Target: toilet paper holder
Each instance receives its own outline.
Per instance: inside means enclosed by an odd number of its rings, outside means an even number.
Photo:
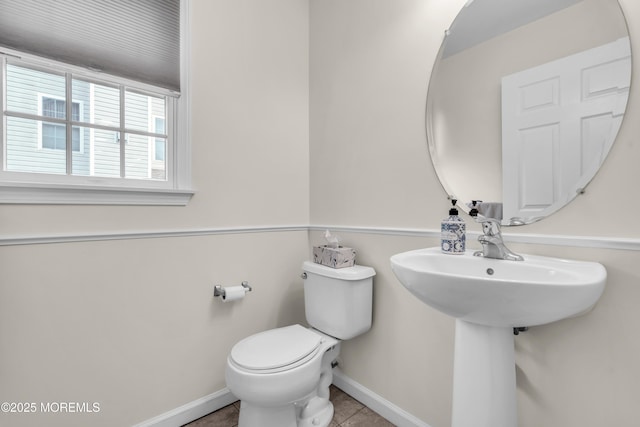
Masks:
[[[214,297],[224,297],[226,293],[225,287],[224,287],[220,285],[216,285],[214,288]],[[252,287],[249,285],[247,281],[242,281],[241,285],[245,290],[245,292],[248,292],[252,291]]]

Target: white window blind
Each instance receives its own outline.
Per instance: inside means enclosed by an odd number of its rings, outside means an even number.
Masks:
[[[0,45],[13,49],[100,71],[176,91],[180,91],[180,0],[0,0]]]

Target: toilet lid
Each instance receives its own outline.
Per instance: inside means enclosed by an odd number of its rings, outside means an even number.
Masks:
[[[234,363],[245,369],[258,370],[272,370],[294,364],[317,350],[322,342],[321,336],[299,325],[292,325],[255,334],[240,341],[232,348],[230,356]]]

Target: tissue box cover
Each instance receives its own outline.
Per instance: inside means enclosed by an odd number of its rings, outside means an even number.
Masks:
[[[313,257],[314,262],[320,264],[334,268],[341,268],[350,267],[355,264],[355,257],[356,253],[355,249],[346,247],[339,246],[338,248],[333,248],[326,246],[313,246]]]

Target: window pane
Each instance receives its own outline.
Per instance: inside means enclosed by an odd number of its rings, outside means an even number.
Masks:
[[[154,132],[156,133],[165,134],[165,118],[163,117],[155,117],[154,119],[155,127]]]
[[[147,132],[155,132],[153,117],[165,117],[166,113],[165,98],[151,96],[129,91],[125,91],[125,128],[132,130],[137,130]]]
[[[125,178],[131,178],[146,179],[150,178],[150,162],[149,137],[135,134],[127,134],[126,136],[127,144],[125,150]]]
[[[154,158],[152,162],[151,171],[151,179],[166,180],[166,166],[165,155],[167,142],[166,138],[153,138],[153,143],[155,146],[155,154]]]
[[[155,151],[154,160],[157,161],[163,161],[163,163],[165,159],[166,145],[166,139],[164,138],[155,138]]]
[[[120,147],[117,132],[105,130],[86,128],[85,131],[89,136],[89,149],[85,150],[86,158],[79,156],[76,163],[74,155],[74,174],[79,175],[86,175],[108,177],[120,177]]]
[[[49,149],[66,150],[66,126],[58,124],[42,123],[42,149]]]
[[[166,153],[166,138],[155,138],[154,155],[154,160],[164,162]],[[165,117],[155,117],[154,122],[155,126],[154,133],[166,134],[165,127]]]
[[[76,152],[81,151],[82,147],[83,148],[82,133],[80,128],[76,126],[75,125],[72,129],[72,151]]]
[[[72,88],[74,104],[74,115],[73,120],[89,123],[119,128],[120,124],[120,90],[116,88],[86,81],[75,79],[72,82]],[[86,107],[81,111],[78,105],[78,111],[76,111],[76,101]]]
[[[58,124],[12,117],[6,117],[6,167],[8,171],[66,174],[66,153],[64,149],[48,149],[42,145],[45,141],[44,134],[53,135],[55,147],[59,143],[66,146],[65,138],[66,134],[63,130],[61,134],[62,141],[58,143]]]
[[[66,125],[60,124],[55,124],[43,122],[41,127],[42,131],[42,136],[41,147],[44,149],[49,149],[66,150]],[[73,127],[72,132],[72,149],[74,152],[81,151],[81,132],[79,127]]]
[[[46,97],[50,99],[47,103],[47,116],[65,119],[64,106],[58,111],[59,106],[56,102],[58,98],[64,104],[65,94],[65,80],[64,76],[39,71],[13,65],[7,63],[6,92],[7,111],[19,112],[37,115],[46,115],[42,109],[44,106],[44,97],[40,94],[46,94]]]
[[[66,102],[63,100],[46,97],[42,96],[42,115],[48,117],[63,119],[65,118],[65,108]]]
[[[84,175],[86,176],[90,174],[92,147],[90,143],[90,138],[94,130],[82,127],[74,126],[72,131],[73,137],[72,170],[72,175]]]

